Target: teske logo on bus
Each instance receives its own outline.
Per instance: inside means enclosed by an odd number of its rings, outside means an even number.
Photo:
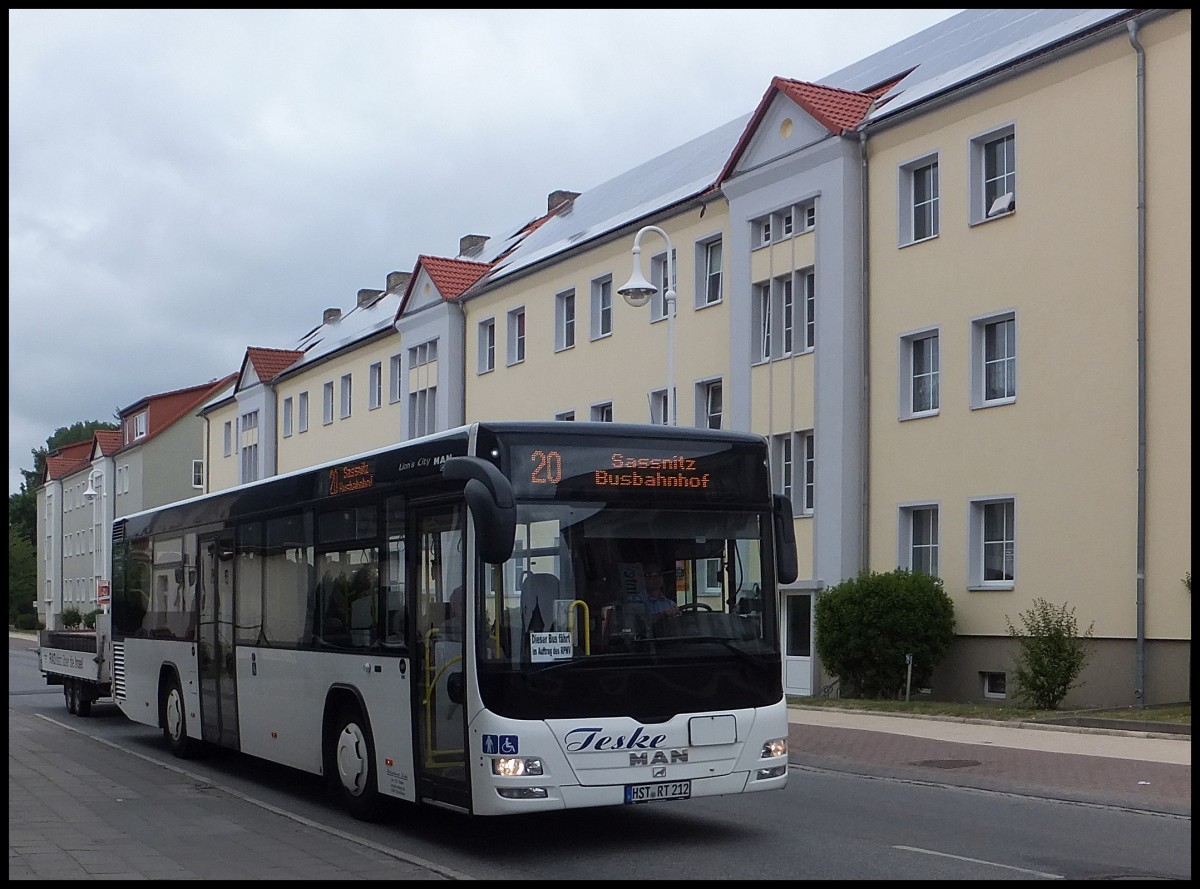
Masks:
[[[613,736],[602,734],[602,728],[580,728],[569,731],[564,739],[567,752],[625,750],[655,750],[660,748],[666,743],[667,735],[650,735],[643,732],[639,725],[628,737],[621,735]]]

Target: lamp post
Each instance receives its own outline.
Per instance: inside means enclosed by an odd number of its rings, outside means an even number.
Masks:
[[[667,425],[677,425],[675,398],[674,339],[674,326],[676,311],[676,281],[674,248],[671,239],[663,229],[653,225],[646,225],[637,232],[632,249],[633,269],[629,281],[618,290],[628,304],[636,308],[644,306],[659,289],[645,278],[642,271],[640,258],[642,237],[649,231],[662,237],[666,244],[666,287],[664,295],[664,309],[667,319],[667,352],[668,370],[665,408]]]
[[[107,587],[107,551],[106,542],[110,534],[107,518],[106,497],[96,488],[103,483],[104,473],[103,469],[94,469],[89,473],[83,497],[93,504],[93,556],[94,594],[104,613],[108,614],[109,608],[106,596],[101,596],[101,586]],[[98,504],[99,521],[96,517]]]

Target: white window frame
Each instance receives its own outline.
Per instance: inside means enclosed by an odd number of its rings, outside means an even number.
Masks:
[[[898,419],[905,420],[937,416],[940,411],[940,328],[935,327],[909,332],[899,337],[898,350],[899,370]],[[932,406],[918,409],[915,393],[919,376],[928,378],[933,387]],[[918,353],[929,340],[933,340],[933,366],[918,373]]]
[[[569,410],[557,413],[556,412],[554,419],[557,421],[571,422],[575,421],[575,410]]]
[[[694,306],[697,310],[723,302],[723,242],[720,236],[697,242],[697,269],[696,280],[702,283],[697,289]]]
[[[346,419],[350,417],[352,413],[352,373],[345,373],[340,378],[340,406],[339,419]]]
[[[233,450],[233,422],[230,420],[226,420],[223,428],[224,440],[223,454],[226,458],[232,456]]]
[[[897,565],[914,572],[925,571],[918,567],[919,555],[923,553],[927,556],[931,576],[940,577],[940,503],[923,501],[899,505],[899,513]]]
[[[1011,215],[1016,209],[1016,188],[1017,166],[1015,134],[1015,123],[1010,123],[973,137],[969,142],[970,207],[969,224],[974,225]],[[1000,142],[1012,148],[1005,148],[1002,167],[997,169],[988,168],[990,147]]]
[[[722,428],[723,414],[723,387],[721,378],[715,378],[696,383],[696,408],[695,415],[698,428],[717,429]]]
[[[293,436],[294,410],[294,404],[293,397],[289,396],[284,398],[283,402],[282,419],[282,437],[287,438]]]
[[[524,362],[525,358],[526,315],[524,305],[510,310],[507,314],[507,365],[511,366]]]
[[[613,406],[612,402],[604,402],[591,405],[590,412],[592,421],[597,422],[614,422]]]
[[[194,489],[203,490],[204,486],[204,460],[192,460],[192,486]]]
[[[807,430],[798,433],[798,446],[796,450],[798,457],[798,468],[800,472],[800,479],[797,488],[800,494],[800,508],[799,513],[804,516],[812,516],[815,509],[815,434],[813,430]]]
[[[790,432],[773,436],[771,442],[772,450],[773,482],[775,491],[788,498],[795,511],[794,489],[795,477],[794,454],[795,438],[793,433]]]
[[[331,425],[334,421],[334,385],[333,381],[326,381],[323,386],[323,425]]]
[[[477,374],[481,375],[495,371],[496,338],[496,327],[495,318],[488,318],[479,322],[478,333]]]
[[[815,333],[816,329],[815,308],[815,268],[799,269],[796,274],[799,280],[796,288],[800,297],[799,302],[801,326],[800,351],[804,353],[812,352],[815,348]]]
[[[773,341],[772,321],[773,307],[773,286],[771,280],[753,285],[754,302],[752,307],[753,329],[755,338],[752,363],[763,363],[771,360]]]
[[[368,410],[375,410],[381,407],[382,403],[382,362],[374,362],[369,367]]]
[[[798,217],[796,228],[797,233],[805,233],[814,231],[816,227],[817,216],[816,205],[816,198],[812,198],[798,205],[796,211]]]
[[[980,674],[982,694],[983,698],[1000,700],[1007,699],[1007,674],[1002,671],[985,671]]]
[[[1017,400],[1019,345],[1015,310],[1009,310],[971,319],[971,409],[978,409],[1012,404]],[[997,354],[989,351],[988,336],[994,325],[1005,325],[1004,354]],[[988,395],[988,375],[999,368],[1005,377],[1005,394],[992,397]]]
[[[403,381],[403,353],[397,353],[389,357],[389,404],[394,404],[399,402],[403,396],[402,379]]]
[[[654,390],[649,393],[650,423],[658,425],[670,425],[667,414],[668,410],[667,405],[667,390],[664,388]]]
[[[555,301],[555,351],[561,351],[575,347],[576,301],[574,288],[556,294]]]
[[[1010,494],[971,498],[968,504],[968,590],[1010,590],[1014,588],[1017,574],[1016,507],[1016,495]],[[988,560],[994,560],[997,547],[1001,548],[1001,571],[1007,566],[1010,577],[986,578]]]
[[[758,249],[769,246],[772,242],[772,213],[751,221],[752,235],[752,249]]]
[[[606,275],[591,281],[590,287],[591,295],[591,324],[590,339],[594,341],[612,335],[614,329],[613,306],[613,288],[611,275]]]
[[[651,298],[650,322],[654,323],[664,320],[667,316],[665,297],[668,290],[672,289],[668,280],[668,270],[667,255],[665,251],[650,257],[650,283],[655,284],[658,288]],[[676,312],[678,309],[678,291],[676,286]]]
[[[898,241],[900,247],[936,238],[940,231],[940,170],[938,153],[933,152],[907,162],[899,167],[898,182],[899,191],[898,206],[899,211],[898,228],[899,236]],[[917,192],[922,175],[931,169],[933,182],[930,193],[919,198]],[[927,215],[930,231],[918,234],[920,227],[918,220]]]
[[[133,439],[136,440],[146,437],[148,430],[148,411],[142,411],[133,416]]]
[[[259,425],[259,415],[257,410],[252,410],[241,416],[239,437],[240,451],[240,481],[244,483],[259,480],[259,468],[258,461],[260,434]]]
[[[309,425],[309,392],[306,390],[299,393],[297,397],[297,434],[307,433]]]
[[[796,310],[795,301],[795,274],[791,273],[777,278],[774,283],[775,297],[778,303],[778,316],[780,320],[778,335],[780,339],[780,356],[784,357],[793,354],[795,343]]]

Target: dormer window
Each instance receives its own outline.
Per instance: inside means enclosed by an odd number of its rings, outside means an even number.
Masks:
[[[136,440],[143,438],[147,435],[148,427],[148,413],[144,411],[133,417],[133,439]]]

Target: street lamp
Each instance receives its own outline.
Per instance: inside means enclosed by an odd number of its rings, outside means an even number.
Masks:
[[[662,237],[666,244],[666,289],[664,295],[664,309],[667,319],[667,333],[668,373],[665,408],[667,424],[677,425],[675,400],[674,365],[674,326],[676,311],[676,281],[674,248],[670,238],[664,230],[654,225],[647,225],[640,229],[636,235],[632,249],[633,269],[630,280],[618,290],[628,304],[636,308],[644,306],[659,288],[649,282],[643,275],[640,259],[642,237],[649,231]]]
[[[89,473],[86,486],[83,495],[89,502],[94,500],[99,495],[95,485],[97,480],[102,480],[104,474],[102,470],[98,469],[94,469]]]

